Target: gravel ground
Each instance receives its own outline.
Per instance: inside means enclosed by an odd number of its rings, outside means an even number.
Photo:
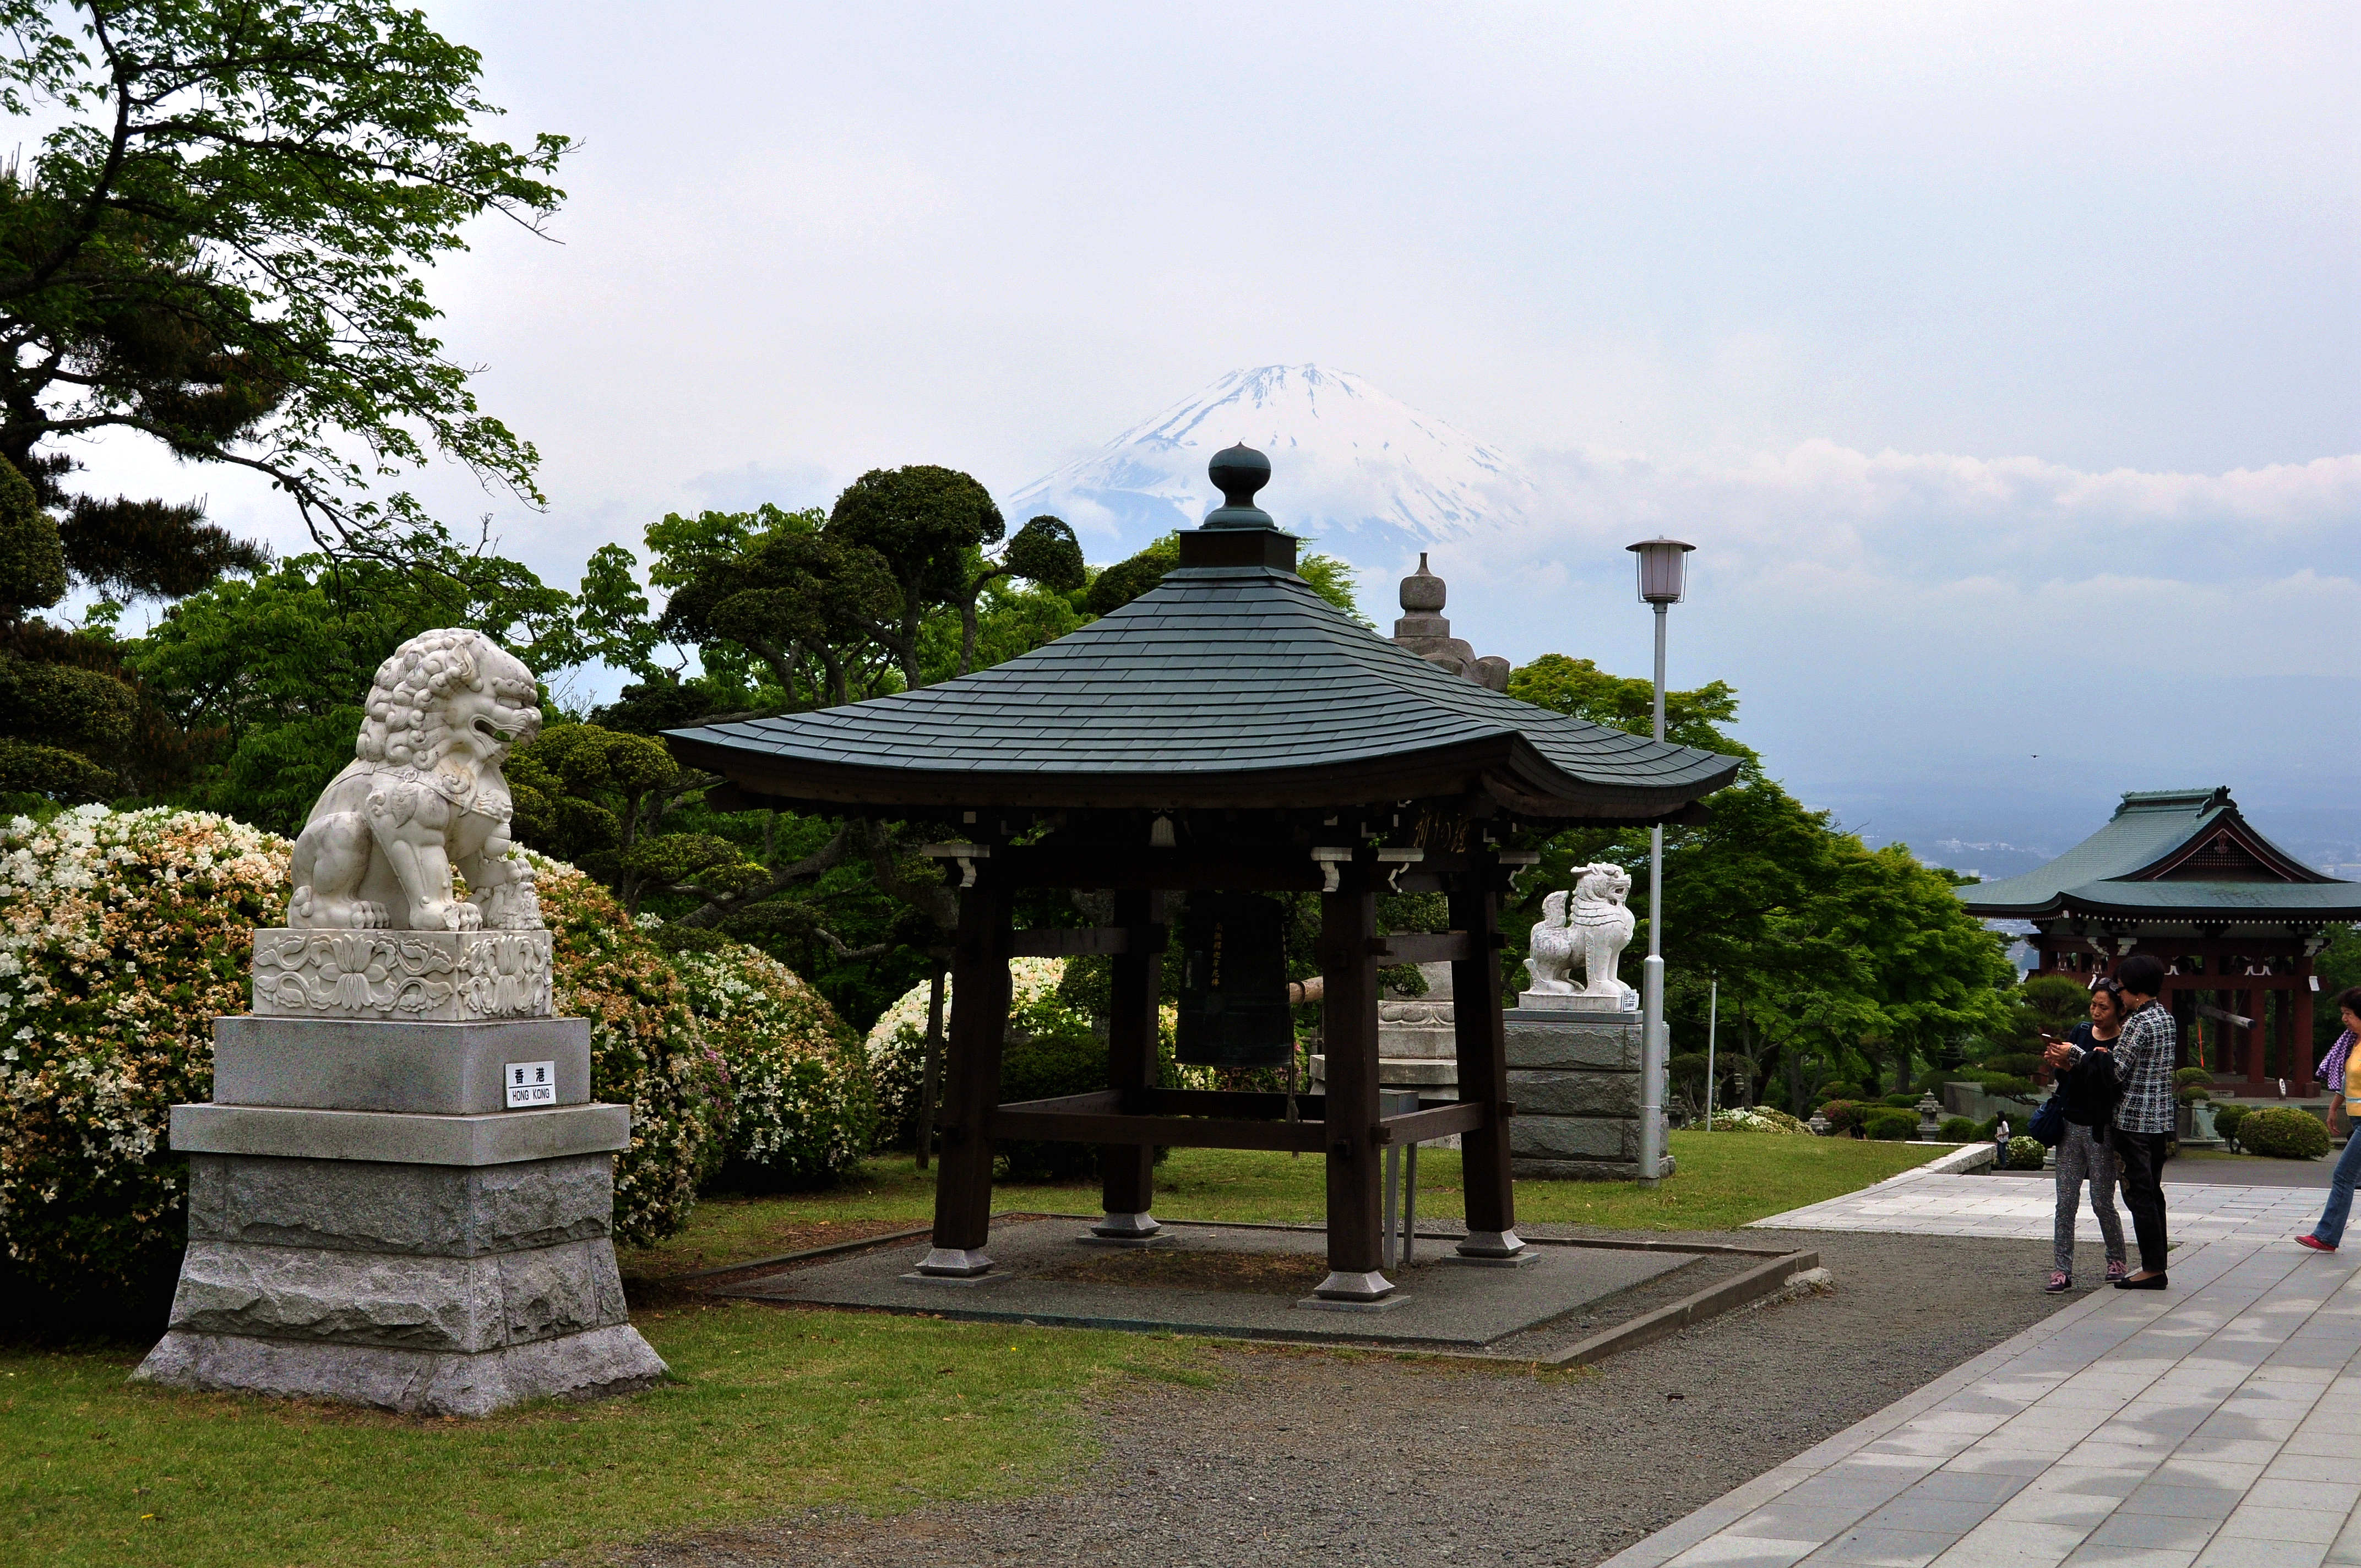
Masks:
[[[1093,1410],[1104,1457],[1065,1491],[1010,1503],[941,1505],[880,1520],[829,1511],[642,1545],[623,1559],[636,1568],[895,1568],[1015,1563],[1221,1567],[1276,1563],[1592,1564],[1872,1412],[2047,1315],[2071,1298],[2045,1296],[2047,1244],[1854,1234],[1751,1232],[1708,1239],[1816,1248],[1839,1282],[1835,1294],[1736,1312],[1581,1373],[1542,1376],[1297,1351],[1217,1351],[1218,1387],[1126,1386]]]

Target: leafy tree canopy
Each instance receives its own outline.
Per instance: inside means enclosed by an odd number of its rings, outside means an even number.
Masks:
[[[1082,599],[1082,608],[1093,616],[1104,615],[1155,587],[1165,575],[1180,565],[1178,532],[1160,536],[1136,554],[1095,573]],[[1353,567],[1342,559],[1312,551],[1300,554],[1296,571],[1322,598],[1365,627],[1372,624],[1357,607]]]
[[[195,789],[200,803],[281,833],[296,832],[321,789],[348,760],[375,670],[401,641],[434,627],[469,627],[493,636],[546,679],[584,658],[568,597],[510,559],[461,550],[441,535],[427,558],[404,562],[301,556],[251,577],[229,579],[169,608],[149,637],[126,645],[131,666],[159,693],[180,724],[214,738],[218,761]]]
[[[182,460],[238,466],[263,473],[292,499],[319,542],[380,550],[424,523],[411,496],[365,499],[372,482],[442,454],[536,504],[533,449],[478,407],[467,368],[444,354],[421,271],[463,244],[465,224],[493,212],[536,231],[562,199],[546,181],[569,142],[543,134],[524,151],[474,134],[498,110],[480,96],[480,58],[389,0],[0,0],[0,107],[14,116],[64,112],[28,162],[0,176],[0,318],[14,351],[0,366],[0,454],[26,473],[45,505],[63,510],[65,548],[77,574],[129,593],[185,593],[224,569],[260,565],[254,552],[203,522],[197,505],[67,495],[71,438],[109,429],[152,436]]]
[[[1749,1095],[1768,1073],[1784,1077],[1792,1109],[1840,1064],[1873,1074],[1883,1063],[1906,1082],[1911,1061],[1958,1049],[1962,1039],[2011,1033],[2016,1014],[2004,944],[1960,908],[1952,873],[1923,865],[1901,845],[1872,850],[1763,774],[1757,755],[1721,729],[1738,718],[1737,692],[1720,681],[1666,696],[1668,739],[1744,759],[1738,782],[1709,797],[1707,823],[1666,829],[1664,885],[1668,1013],[1680,1050],[1702,1048],[1709,984],[1719,981],[1721,1066]],[[1591,661],[1551,653],[1511,673],[1510,696],[1641,735],[1652,731],[1652,683],[1603,672]],[[1638,930],[1626,959],[1630,983],[1647,943],[1647,833],[1577,828],[1550,838],[1510,927],[1519,938],[1549,890],[1569,886],[1572,867],[1598,860],[1613,860],[1632,872]]]

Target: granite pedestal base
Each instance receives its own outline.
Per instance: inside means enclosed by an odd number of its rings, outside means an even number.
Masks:
[[[665,1365],[631,1326],[612,1246],[613,1152],[629,1146],[628,1108],[588,1103],[587,1071],[559,1074],[574,1104],[520,1111],[464,1112],[499,1075],[478,1071],[482,1026],[372,1024],[302,1068],[289,1052],[331,1025],[312,1020],[224,1019],[233,1058],[261,1056],[250,1093],[276,1103],[174,1106],[170,1142],[190,1157],[190,1236],[165,1337],[132,1376],[165,1386],[343,1400],[420,1414],[477,1416],[532,1398],[588,1397],[642,1388],[664,1376]],[[304,1087],[319,1097],[382,1101],[385,1085],[452,1085],[453,1111],[360,1110],[287,1103]],[[541,1019],[513,1039],[565,1064],[577,1030]],[[450,1056],[443,1073],[417,1069],[420,1052]]]
[[[1639,1179],[1642,1024],[1636,1014],[1518,1008],[1504,1013],[1510,1098],[1517,1111],[1510,1124],[1512,1173],[1519,1178],[1628,1179]],[[1675,1162],[1664,1157],[1656,1175],[1671,1175]]]

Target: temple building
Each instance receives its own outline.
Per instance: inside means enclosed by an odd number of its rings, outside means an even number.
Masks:
[[[2304,864],[2246,823],[2226,788],[2125,794],[2110,822],[2089,839],[2034,872],[1960,890],[1966,909],[1980,917],[2030,921],[2037,974],[2065,974],[2090,982],[2135,952],[2151,953],[2167,962],[2165,1003],[2179,1022],[2183,1066],[2204,1066],[2215,1073],[2216,1094],[2279,1095],[2280,1079],[2295,1098],[2312,1093],[2314,1011],[2319,982],[2312,964],[2335,926],[2361,921],[2361,883],[2336,880]]]

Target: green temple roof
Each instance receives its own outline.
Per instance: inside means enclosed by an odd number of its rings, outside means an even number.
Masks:
[[[1962,887],[1959,894],[1969,913],[1982,917],[2041,919],[2076,914],[2130,921],[2279,920],[2309,925],[2361,918],[2361,883],[2335,880],[2307,866],[2246,824],[2226,787],[2125,794],[2110,821],[2092,836],[2037,870],[1994,883]]]
[[[1487,796],[1497,809],[1520,817],[1628,823],[1671,819],[1736,776],[1736,759],[1579,720],[1500,695],[1406,652],[1329,604],[1292,570],[1295,542],[1250,504],[1256,477],[1220,467],[1238,448],[1216,460],[1215,478],[1235,495],[1201,529],[1182,533],[1182,565],[1143,596],[1054,642],[991,668],[923,688],[818,711],[668,731],[682,762],[720,773],[747,794],[805,805],[875,806],[1193,807],[1338,806]]]

